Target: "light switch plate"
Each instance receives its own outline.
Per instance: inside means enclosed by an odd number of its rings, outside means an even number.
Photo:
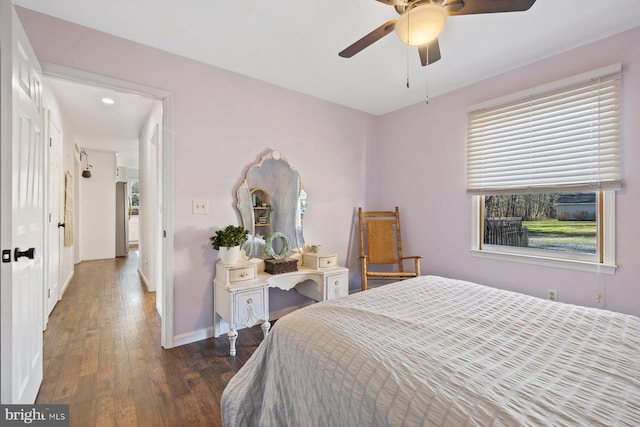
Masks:
[[[193,199],[192,204],[192,214],[197,215],[208,214],[208,200],[204,199]]]

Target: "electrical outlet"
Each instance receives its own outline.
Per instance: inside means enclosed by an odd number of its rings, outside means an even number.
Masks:
[[[193,199],[192,204],[192,214],[197,215],[208,214],[208,200],[204,199]]]
[[[558,301],[558,295],[557,290],[553,289],[549,289],[548,292],[548,299],[552,301]]]

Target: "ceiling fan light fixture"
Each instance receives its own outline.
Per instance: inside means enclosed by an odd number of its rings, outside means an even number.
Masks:
[[[422,46],[436,39],[443,29],[448,16],[446,9],[440,5],[429,3],[423,3],[411,8],[400,16],[395,26],[395,31],[402,42],[411,46]]]

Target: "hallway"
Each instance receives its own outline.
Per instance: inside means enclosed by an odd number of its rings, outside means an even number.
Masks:
[[[146,292],[137,272],[138,250],[131,250],[128,257],[84,262],[75,266],[75,275],[64,295],[51,314],[44,336],[44,377],[36,404],[70,404],[70,426],[105,426],[116,425],[139,426],[220,426],[219,401],[226,384],[253,352],[262,339],[262,333],[258,327],[240,335],[237,344],[238,356],[228,357],[228,341],[225,336],[209,339],[168,350],[162,349],[160,343],[160,318],[155,309],[155,293]]]

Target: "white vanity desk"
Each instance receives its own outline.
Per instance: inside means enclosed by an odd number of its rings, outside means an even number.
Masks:
[[[229,325],[230,356],[236,355],[235,343],[239,329],[260,324],[266,338],[270,327],[269,318],[269,288],[277,288],[288,291],[295,288],[297,292],[318,302],[348,295],[348,268],[337,266],[337,258],[334,254],[326,257],[319,257],[327,267],[313,268],[299,266],[297,271],[272,275],[264,272],[264,260],[254,259],[233,265],[216,264],[216,276],[214,280],[214,337],[220,336],[220,318],[224,319]]]

